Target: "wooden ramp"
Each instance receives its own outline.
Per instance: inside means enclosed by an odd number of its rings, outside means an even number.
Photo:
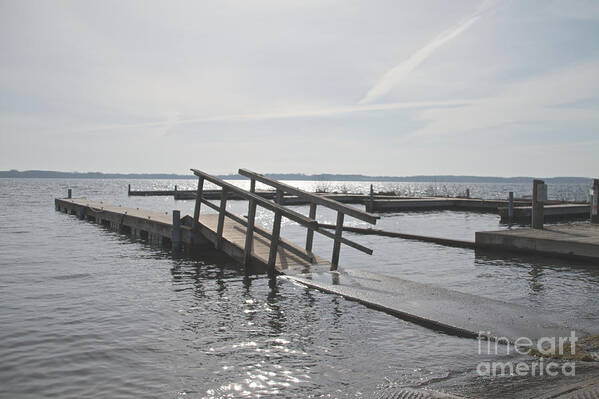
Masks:
[[[91,200],[84,198],[76,199],[56,199],[56,205],[58,210],[90,220],[116,231],[126,231],[136,238],[143,238],[154,244],[172,243],[173,216],[171,212],[162,213],[144,209],[124,207]],[[319,270],[329,270],[330,262],[317,256],[310,254],[304,249],[284,239],[280,239],[283,245],[278,246],[275,267],[278,272],[288,274],[296,274]],[[237,260],[242,260],[243,250],[245,243],[247,228],[229,217],[225,217],[224,222],[221,250]],[[201,236],[191,234],[191,229],[181,226],[189,234],[183,234],[182,239],[186,245],[190,245],[194,242],[199,245],[207,242],[216,243],[219,214],[201,214],[198,232]],[[255,231],[252,243],[252,261],[259,265],[267,265],[270,251],[270,241]],[[304,253],[304,257],[298,256],[295,252]],[[293,246],[295,253],[287,248]]]
[[[162,213],[135,208],[128,208],[86,199],[55,199],[56,209],[105,226],[149,241],[154,244],[171,245],[174,249],[202,247],[209,244],[245,265],[265,269],[270,273],[278,272],[292,275],[320,270],[337,269],[341,243],[371,255],[372,250],[342,236],[344,216],[348,215],[374,224],[379,217],[332,200],[315,195],[247,170],[240,170],[240,174],[250,178],[252,188],[247,191],[206,173],[192,169],[199,178],[194,215],[181,218],[178,211]],[[279,236],[283,216],[307,229],[305,246],[301,247]],[[330,262],[312,253],[312,245],[314,232],[333,239],[333,255]],[[316,219],[316,206],[323,206],[337,211],[337,222],[334,233],[320,226]],[[282,205],[281,200],[286,193],[302,198],[310,204],[309,216],[303,215]],[[254,224],[257,206],[274,212],[273,229],[268,231]],[[248,216],[240,216],[226,210],[226,204],[229,197],[248,201]],[[216,205],[203,196],[203,185],[206,180],[220,187],[220,204]],[[262,197],[255,192],[256,181],[275,188],[274,201]],[[218,212],[217,214],[201,212],[202,204]]]

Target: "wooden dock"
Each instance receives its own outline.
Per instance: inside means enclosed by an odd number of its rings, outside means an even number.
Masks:
[[[175,240],[173,236],[173,216],[171,212],[161,213],[143,209],[122,207],[82,198],[64,198],[55,200],[57,210],[91,221],[115,231],[127,234],[133,238],[146,241],[153,245],[157,245],[170,248]],[[275,267],[278,272],[293,274],[308,271],[311,267],[322,266],[329,270],[330,262],[314,255],[309,255],[305,249],[299,247],[284,239],[280,239],[282,243],[278,249]],[[187,216],[182,219],[181,230],[181,243],[184,248],[198,250],[215,247],[217,242],[218,214],[202,214],[199,221],[198,232],[194,232],[190,226],[191,216]],[[243,247],[245,243],[246,227],[230,218],[225,216],[222,235],[221,251],[239,262],[243,261]],[[264,267],[268,262],[270,248],[269,241],[255,231],[252,246],[252,265],[257,267],[255,271],[265,271]],[[292,245],[296,252],[304,253],[304,258],[285,248]]]
[[[345,214],[373,224],[379,217],[326,198],[319,197],[247,170],[239,171],[250,179],[251,190],[247,191],[199,170],[193,169],[198,178],[194,215],[181,218],[179,212],[161,213],[135,208],[127,208],[86,199],[63,198],[54,200],[56,209],[102,225],[107,227],[153,243],[190,251],[207,245],[223,252],[246,266],[246,270],[265,270],[272,274],[276,272],[291,274],[301,273],[320,267],[334,270],[338,267],[341,245],[346,245],[365,253],[372,254],[372,250],[343,237],[343,223]],[[283,216],[307,228],[305,247],[301,247],[280,237],[281,221]],[[327,261],[312,253],[313,233],[321,234],[333,239],[333,255],[331,261]],[[315,219],[317,206],[323,206],[337,211],[337,224],[334,233],[320,227]],[[310,203],[310,212],[307,217],[280,204],[282,196],[287,193],[302,198]],[[267,231],[255,225],[254,220],[258,205],[274,213],[273,231]],[[227,211],[226,205],[230,195],[248,201],[248,217],[243,217]],[[203,194],[203,185],[207,181],[220,187],[220,205],[213,204]],[[256,181],[273,187],[276,194],[273,201],[260,197],[255,191]],[[201,213],[201,205],[214,209],[218,214]]]
[[[496,213],[500,214],[500,223],[525,225],[531,223],[532,208],[531,199],[515,199],[511,202],[513,212],[510,216],[510,200],[451,197],[428,197],[414,198],[383,194],[339,193],[310,193],[310,194],[345,204],[357,204],[364,205],[367,212],[387,213],[394,212],[417,212],[446,210]],[[545,202],[544,222],[548,223],[564,221],[587,220],[590,216],[590,203],[568,203],[563,201],[551,200]],[[150,191],[132,190],[129,184],[128,191],[128,196],[173,196],[175,200],[195,200],[197,196],[197,190],[177,190],[177,186],[172,190],[154,190]],[[307,197],[284,193],[279,201],[280,205],[309,205],[311,200]],[[221,189],[212,190],[203,190],[203,197],[208,200],[217,200],[221,198]],[[274,200],[277,194],[275,190],[255,190],[254,193],[262,198]],[[235,192],[230,192],[228,200],[243,200],[244,198]]]
[[[344,237],[343,231],[352,231],[353,227],[344,226],[345,214],[374,225],[379,217],[322,196],[315,195],[247,170],[240,169],[238,173],[249,178],[251,183],[249,192],[199,170],[191,169],[198,177],[194,215],[181,217],[178,211],[163,213],[108,204],[83,198],[71,198],[71,189],[67,198],[56,198],[55,209],[152,243],[172,247],[175,251],[214,248],[244,265],[247,273],[265,271],[274,276],[277,272],[308,286],[340,295],[420,324],[452,333],[471,337],[482,336],[489,339],[511,339],[525,335],[531,339],[550,336],[566,336],[572,327],[555,322],[551,314],[546,314],[524,307],[405,280],[358,270],[338,271],[341,244],[369,254],[373,251]],[[586,258],[599,259],[599,225],[587,225],[566,230],[553,228],[531,231],[527,229],[478,233],[474,247],[535,250],[547,248],[545,253],[572,254]],[[306,228],[305,246],[300,246],[280,237],[281,220],[283,216]],[[312,253],[313,236],[316,232],[334,240],[332,260],[326,260]],[[472,243],[455,240],[437,239],[406,234],[371,230],[366,233],[429,241],[440,244],[472,248]],[[308,200],[310,206],[308,215],[302,215],[280,204],[285,194]],[[226,211],[228,196],[233,193],[248,202],[247,218]],[[254,225],[258,205],[274,213],[273,230],[267,231]],[[337,212],[337,223],[333,225],[319,224],[316,219],[317,206],[324,206]],[[215,205],[203,196],[203,186],[206,181],[220,186],[220,205]],[[258,196],[255,191],[256,181],[275,189],[274,201]],[[214,209],[217,213],[201,213],[202,205]]]
[[[544,205],[544,223],[549,223],[567,220],[585,220],[590,218],[590,204],[584,204],[569,203],[567,204],[550,204]],[[521,224],[530,224],[532,215],[532,206],[528,205],[529,206],[515,206],[513,209],[513,216],[511,220],[512,223]],[[509,209],[506,206],[498,207],[501,223],[510,223]]]

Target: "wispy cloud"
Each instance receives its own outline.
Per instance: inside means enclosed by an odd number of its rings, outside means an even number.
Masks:
[[[89,127],[76,130],[80,132],[104,131],[106,130],[147,127],[162,127],[167,129],[179,125],[202,123],[236,121],[253,121],[283,119],[317,117],[328,117],[360,112],[392,110],[403,109],[425,109],[464,106],[470,104],[470,101],[462,100],[453,100],[449,101],[409,102],[378,104],[370,104],[352,105],[301,110],[260,113],[234,114],[207,117],[187,118],[178,118],[178,114],[161,121],[129,124],[117,124]]]
[[[366,104],[371,103],[387,94],[394,87],[402,81],[414,70],[428,58],[440,47],[447,43],[469,29],[480,17],[482,13],[491,8],[494,3],[486,0],[478,9],[475,13],[452,28],[442,33],[430,42],[411,55],[408,59],[400,63],[385,73],[360,101],[359,104]]]

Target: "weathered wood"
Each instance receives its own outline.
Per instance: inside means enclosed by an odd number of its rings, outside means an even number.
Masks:
[[[280,234],[280,228],[282,216],[281,211],[275,211],[273,223],[272,232],[271,244],[270,248],[268,265],[274,273],[274,266],[275,266],[278,249]],[[280,204],[282,200],[282,191],[278,189],[277,190],[275,201]]]
[[[202,201],[203,193],[204,178],[203,177],[199,177],[198,182],[198,186],[196,196],[196,201],[194,211],[193,226],[192,226],[194,229],[197,228],[198,223],[200,214],[200,210]]]
[[[307,253],[307,252],[300,248],[290,244],[283,240],[279,240],[279,246],[281,246],[288,250],[298,257],[307,261],[313,261],[314,257],[311,253]],[[248,221],[243,218],[237,215],[227,211],[226,210],[225,214],[227,218],[229,218],[243,226],[247,228]],[[272,234],[259,227],[254,225],[253,229],[255,233],[267,239],[269,243],[272,239]],[[216,205],[205,199],[203,199],[203,203],[207,206],[217,211],[220,211],[220,207]]]
[[[181,248],[181,235],[180,210],[173,210],[172,213],[172,226],[173,224],[171,239],[172,251],[179,251]]]
[[[532,212],[531,227],[534,229],[543,229],[544,220],[543,207],[543,203],[539,197],[539,191],[540,185],[544,184],[544,181],[535,179],[533,182],[532,205]]]
[[[216,249],[221,249],[222,245],[222,239],[224,224],[227,200],[228,190],[223,188],[221,197],[219,213],[217,231],[217,236]]]
[[[72,198],[72,189],[69,188],[67,192],[67,198],[70,199]]]
[[[173,218],[170,213],[123,207],[85,199],[63,199],[57,198],[54,203],[57,209],[66,213],[76,215],[84,211],[88,220],[105,225],[109,222],[111,228],[115,230],[120,227],[120,231],[138,237],[149,240],[154,244],[165,244],[168,238],[169,246],[172,236]],[[307,253],[304,249],[280,237],[277,256],[275,266],[276,270],[288,274],[303,273],[316,270],[324,271],[329,268],[329,261]],[[217,238],[218,214],[204,212],[200,217],[198,228],[194,230],[182,222],[186,218],[181,219],[182,245],[185,250],[197,248],[205,248],[208,244],[216,245]],[[227,213],[224,224],[222,246],[221,251],[241,263],[243,260],[247,221],[240,216],[231,214],[234,218]],[[255,225],[251,257],[253,266],[263,270],[267,269],[270,246],[270,233]],[[209,203],[219,209],[218,204]]]
[[[338,267],[340,251],[344,219],[344,215],[341,211],[337,213],[337,218],[335,234],[333,249],[331,265],[331,270],[337,270]]]
[[[599,224],[599,179],[594,179],[593,182],[591,199],[590,210],[590,218],[592,224]]]
[[[228,191],[237,193],[246,200],[254,199],[256,201],[257,205],[272,211],[280,211],[285,217],[302,225],[316,228],[319,224],[314,220],[310,219],[299,213],[286,208],[271,201],[265,199],[255,194],[242,189],[223,180],[196,169],[190,169],[198,176],[202,176],[206,180],[220,186]]]
[[[256,208],[256,202],[250,199],[248,207],[248,213],[246,229],[246,235],[244,249],[244,257],[243,262],[244,266],[248,265],[251,259],[251,255],[253,240],[254,231],[254,227]]]
[[[315,203],[336,210],[353,217],[367,222],[372,224],[376,224],[376,221],[381,217],[357,209],[346,205],[337,201],[322,197],[305,191],[259,174],[245,169],[239,169],[238,173],[249,178],[253,179],[281,190],[286,193],[290,193],[299,197],[308,199],[311,203]]]
[[[514,217],[514,192],[512,191],[510,191],[508,197],[508,217],[510,225],[513,221]]]
[[[312,251],[313,243],[314,230],[310,228],[307,229],[306,242],[306,251],[310,252]],[[314,219],[316,219],[317,204],[313,203],[310,206],[309,214],[309,218]]]
[[[344,243],[343,244],[351,247],[369,255],[372,255],[373,251],[373,250],[355,242],[349,240],[343,237],[341,239],[341,243]],[[335,234],[328,231],[323,228],[319,227],[316,231],[321,234],[329,238],[335,239]]]
[[[360,234],[369,235],[374,235],[399,238],[441,244],[441,245],[475,249],[475,243],[471,241],[459,240],[435,237],[410,234],[378,229],[344,226],[342,230]],[[336,229],[336,225],[330,224],[321,224],[320,227],[328,229]]]
[[[255,193],[256,191],[256,187],[255,189],[256,184],[256,180],[255,179],[251,179],[250,186],[250,192]]]

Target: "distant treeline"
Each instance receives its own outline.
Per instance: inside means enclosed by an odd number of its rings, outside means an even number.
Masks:
[[[351,174],[318,174],[312,175],[293,173],[267,173],[266,176],[279,180],[330,181],[366,181],[389,182],[428,182],[451,183],[530,183],[534,177],[503,177],[481,176],[430,175],[406,176],[370,176]],[[8,171],[0,171],[0,178],[62,178],[85,179],[195,179],[196,175],[162,174],[131,174],[88,172],[68,172],[33,170],[24,171],[10,170]],[[542,179],[547,183],[562,184],[566,183],[591,184],[591,179],[584,177],[553,177]],[[233,180],[246,178],[236,174],[218,175],[219,178]]]

